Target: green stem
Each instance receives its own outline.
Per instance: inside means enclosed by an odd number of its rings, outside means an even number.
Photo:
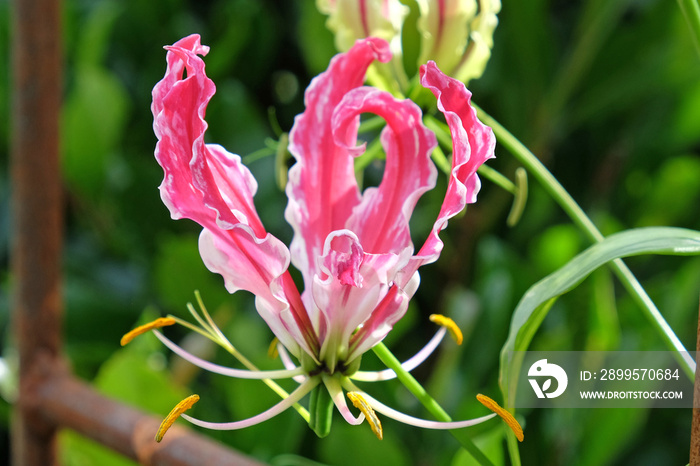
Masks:
[[[548,194],[556,201],[572,220],[585,234],[593,242],[600,242],[605,238],[590,219],[558,181],[537,158],[518,140],[494,119],[475,105],[480,120],[492,128],[499,142],[537,179]],[[694,378],[695,365],[687,355],[686,349],[668,324],[646,292],[623,261],[618,259],[609,264],[613,271],[634,300],[641,308],[644,313],[659,332],[661,338],[668,347],[676,352],[676,357],[679,363],[691,380]]]
[[[382,129],[386,124],[385,120],[381,117],[375,116],[362,121],[360,124],[358,131],[360,134],[372,131],[376,131]]]
[[[506,177],[494,169],[486,165],[481,165],[478,169],[479,174],[488,179],[503,189],[516,196],[522,191],[519,186],[517,186]],[[424,118],[424,122],[427,127],[434,132],[440,144],[445,147],[452,147],[452,139],[449,133],[449,127],[428,114]],[[451,163],[444,154],[439,145],[433,152],[432,157],[439,169],[449,176],[452,170]]]
[[[693,40],[699,54],[700,52],[700,6],[697,0],[678,0],[679,5],[693,36]]]
[[[452,419],[442,407],[429,395],[421,384],[407,371],[402,367],[400,362],[382,342],[372,347],[373,351],[384,364],[395,372],[399,381],[411,392],[436,419],[442,422],[450,422]],[[470,438],[464,435],[457,435],[455,431],[450,431],[466,450],[473,456],[476,461],[485,466],[493,466],[493,464],[473,442]]]
[[[191,304],[189,302],[187,308],[201,326],[201,328],[176,316],[172,315],[167,316],[172,318],[179,324],[207,338],[223,348],[249,370],[254,371],[258,371],[258,367],[249,360],[233,346],[216,325],[207,310],[202,300],[198,290],[196,290],[195,295],[199,306],[206,320],[202,319]],[[281,386],[271,379],[261,379],[262,382],[284,400],[290,395]],[[310,419],[310,415],[308,411],[298,403],[294,403],[293,407],[308,424]]]

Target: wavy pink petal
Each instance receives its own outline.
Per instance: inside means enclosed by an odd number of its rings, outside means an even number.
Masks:
[[[348,357],[348,346],[352,333],[372,315],[389,290],[394,276],[405,263],[408,257],[403,257],[393,254],[370,254],[364,253],[356,235],[347,229],[329,234],[325,245],[320,269],[327,278],[322,280],[317,274],[312,285],[313,304],[323,318],[325,326],[319,333],[323,342],[320,356],[332,371],[339,359],[348,362],[353,359]],[[355,277],[352,282],[348,282],[347,276]]]
[[[294,367],[282,370],[253,371],[251,370],[237,369],[223,366],[204,360],[185,350],[181,347],[177,345],[159,331],[155,330],[153,332],[158,339],[173,352],[185,360],[198,367],[207,371],[231,377],[246,379],[255,379],[259,380],[266,379],[275,379],[292,378],[303,375],[305,371],[300,367]]]
[[[380,137],[386,154],[386,162],[381,183],[377,188],[369,188],[364,191],[361,201],[354,209],[345,227],[356,233],[364,249],[369,253],[399,253],[406,248],[412,248],[409,221],[416,204],[421,195],[435,186],[437,171],[429,156],[437,143],[434,134],[422,124],[422,112],[416,104],[409,100],[397,100],[389,93],[368,87],[361,87],[349,91],[334,111],[332,123],[336,143],[352,153],[364,151],[364,146],[354,147],[356,139],[356,118],[363,113],[373,113],[385,119],[387,124]]]
[[[361,355],[370,349],[385,338],[396,322],[405,314],[410,300],[410,296],[403,292],[398,286],[395,285],[390,287],[382,299],[372,311],[370,316],[352,336],[350,340],[348,361],[352,361],[356,357]]]
[[[360,390],[356,387],[351,382],[347,381],[343,386],[349,391],[356,391],[360,393],[371,407],[377,412],[404,424],[424,428],[443,430],[455,429],[459,429],[480,424],[493,418],[497,415],[494,413],[477,418],[468,420],[447,422],[426,420],[413,417],[393,409],[385,405],[369,395],[365,392]]]
[[[436,261],[443,247],[443,243],[439,237],[439,232],[447,226],[448,220],[461,211],[469,203],[474,203],[481,184],[476,170],[487,160],[494,157],[494,153],[496,140],[491,129],[478,120],[475,109],[470,105],[471,94],[463,83],[443,74],[434,62],[431,61],[420,67],[421,84],[432,91],[437,99],[438,108],[444,115],[451,132],[453,147],[453,155],[452,168],[445,198],[437,219],[427,240],[405,270],[404,280],[408,280],[419,266]]]
[[[290,254],[285,245],[264,230],[254,206],[253,199],[257,186],[253,177],[237,155],[229,153],[220,146],[204,144],[204,137],[208,125],[204,119],[207,105],[215,91],[214,83],[206,76],[203,60],[198,56],[208,53],[208,47],[201,46],[199,36],[191,35],[168,47],[166,75],[153,89],[154,130],[157,137],[156,158],[164,170],[164,180],[160,187],[161,196],[174,219],[189,218],[204,227],[200,242],[200,252],[207,267],[223,276],[228,290],[232,292],[244,289],[256,295],[258,310],[281,341],[295,354],[299,353],[297,344],[308,350],[314,349],[313,330],[301,303],[297,290],[287,272]]]
[[[440,327],[433,337],[422,349],[409,359],[400,364],[403,369],[410,372],[424,362],[437,348],[443,339],[447,331],[446,327]],[[398,376],[395,371],[391,369],[387,369],[380,371],[359,371],[349,377],[353,380],[372,382],[382,381],[394,379]],[[294,366],[287,367],[288,369]]]
[[[298,402],[316,386],[320,383],[319,378],[310,378],[297,387],[290,395],[269,409],[257,415],[244,420],[224,423],[203,421],[192,417],[186,414],[181,414],[182,418],[190,422],[195,425],[205,428],[215,430],[234,430],[249,427],[270,419],[274,417],[288,409]]]
[[[315,348],[316,337],[306,314],[287,271],[288,261],[288,251],[281,242],[269,234],[263,239],[258,239],[247,225],[239,224],[228,230],[212,230],[205,228],[199,237],[199,248],[202,259],[209,270],[223,276],[227,290],[232,293],[240,289],[246,290],[255,294],[256,309],[278,339],[294,354],[299,356],[299,346],[312,355]],[[295,315],[289,295],[297,295],[296,309],[300,309],[299,318]],[[289,277],[290,282],[285,286],[283,280]]]
[[[364,421],[365,417],[362,413],[357,417],[355,417],[347,406],[342,387],[337,377],[322,376],[322,380],[328,391],[332,400],[339,412],[348,423],[352,425],[359,425]]]
[[[336,361],[348,357],[348,343],[354,330],[363,324],[364,329],[355,341],[358,348],[368,348],[383,338],[405,311],[407,305],[402,297],[396,302],[390,300],[381,305],[398,273],[407,263],[413,251],[409,227],[409,220],[419,197],[435,185],[436,170],[429,156],[436,144],[435,135],[422,124],[422,114],[418,106],[407,100],[399,101],[388,93],[367,87],[358,87],[348,91],[333,111],[331,122],[335,145],[347,155],[356,156],[364,150],[364,146],[357,146],[357,117],[363,113],[376,113],[388,122],[382,134],[382,142],[387,155],[384,176],[379,187],[366,189],[346,222],[346,230],[331,231],[325,238],[324,249],[316,268],[312,287],[313,301],[306,299],[306,305],[314,316],[317,312],[320,325],[318,333],[323,343],[320,357],[334,370]],[[353,351],[354,356],[361,351]]]
[[[219,146],[204,144],[204,136],[207,126],[204,118],[207,104],[215,92],[215,85],[205,74],[203,61],[197,54],[205,55],[209,48],[199,44],[199,36],[193,34],[168,47],[166,76],[153,89],[154,130],[158,140],[155,154],[157,160],[164,170],[165,176],[160,188],[162,198],[174,219],[189,218],[200,223],[213,220],[229,226],[242,222],[252,227],[259,237],[265,236],[265,231],[254,208],[252,199],[257,187],[255,180],[237,155],[231,154]]]
[[[305,94],[305,111],[297,117],[290,133],[289,151],[296,158],[296,164],[290,169],[287,190],[289,202],[284,215],[294,230],[294,237],[290,248],[293,263],[303,274],[305,284],[309,287],[317,270],[316,257],[321,256],[326,238],[332,231],[343,229],[353,209],[361,200],[354,172],[353,158],[346,148],[338,146],[334,141],[331,120],[334,109],[349,91],[362,85],[368,68],[373,61],[387,62],[391,57],[388,44],[380,39],[359,40],[347,53],[337,55],[331,62],[327,71],[319,75],[311,82]],[[357,118],[354,123],[355,129],[360,122]]]

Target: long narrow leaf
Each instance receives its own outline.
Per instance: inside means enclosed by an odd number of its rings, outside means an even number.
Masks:
[[[571,290],[586,278],[594,270],[610,261],[625,257],[644,254],[693,255],[700,254],[700,232],[686,229],[666,227],[651,227],[629,230],[615,234],[590,247],[575,257],[563,267],[543,279],[531,287],[525,294],[514,311],[508,337],[501,351],[499,380],[506,408],[514,406],[515,394],[522,358],[513,357],[512,351],[525,351],[538,328],[557,297]]]

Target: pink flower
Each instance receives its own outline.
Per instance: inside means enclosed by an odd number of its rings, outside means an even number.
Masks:
[[[423,125],[421,109],[410,100],[398,100],[385,91],[363,86],[366,70],[376,60],[385,63],[392,57],[387,42],[373,38],[358,41],[348,52],[336,55],[325,72],[312,81],[305,94],[306,110],[296,118],[290,134],[289,150],[297,161],[290,171],[286,192],[289,199],[285,216],[295,232],[290,249],[264,229],[252,200],[258,185],[239,157],[226,151],[222,146],[204,143],[206,107],[216,88],[206,75],[203,57],[210,50],[193,34],[168,47],[166,76],[153,89],[154,130],[158,139],[155,155],[165,174],[159,192],[173,219],[188,218],[203,226],[198,245],[206,267],[223,276],[227,290],[232,293],[242,289],[255,294],[257,311],[281,343],[289,375],[303,381],[299,389],[273,409],[285,409],[323,381],[345,419],[358,422],[347,410],[340,386],[349,388],[347,377],[356,373],[360,356],[382,340],[403,315],[419,283],[418,267],[438,259],[443,245],[438,235],[451,217],[475,200],[480,184],[476,171],[480,165],[493,156],[495,140],[490,129],[479,122],[470,103],[470,94],[462,83],[444,75],[432,61],[420,68],[421,84],[432,91],[449,126],[453,141],[453,162],[446,195],[430,235],[417,252],[410,238],[409,220],[420,196],[435,186],[437,172],[429,156],[436,145],[435,135]],[[353,159],[364,152],[364,145],[357,145],[359,114],[372,112],[387,121],[380,138],[387,157],[381,185],[361,191],[354,174]],[[303,275],[304,291],[300,294],[288,270],[290,261]],[[198,365],[219,372],[214,365],[183,354]],[[286,354],[285,349],[299,361],[299,369]],[[245,426],[240,422],[226,425],[231,428]],[[379,403],[372,399],[371,405],[380,412]],[[169,346],[181,353],[185,352],[170,342]],[[214,424],[192,420],[211,428]],[[271,376],[261,371],[259,378]]]

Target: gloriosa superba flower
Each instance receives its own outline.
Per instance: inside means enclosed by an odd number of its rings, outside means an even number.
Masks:
[[[194,34],[168,47],[166,76],[153,89],[154,130],[158,139],[155,155],[165,174],[160,193],[173,219],[188,218],[204,227],[198,242],[204,265],[223,276],[228,292],[246,290],[255,295],[256,309],[276,337],[276,348],[285,369],[261,372],[244,360],[213,322],[200,301],[203,317],[189,305],[199,327],[174,317],[160,319],[126,334],[121,344],[151,329],[168,348],[203,369],[234,377],[262,379],[284,399],[278,404],[251,419],[226,423],[207,422],[181,414],[199,399],[194,394],[173,409],[157,435],[158,441],[179,414],[198,426],[216,429],[236,429],[254,425],[294,406],[320,436],[329,428],[318,413],[324,402],[329,412],[333,404],[348,423],[359,424],[366,418],[381,439],[381,425],[376,413],[413,425],[431,428],[460,428],[482,422],[498,414],[514,426],[518,422],[489,399],[496,414],[460,422],[440,422],[417,419],[389,408],[358,388],[353,381],[380,381],[396,377],[395,371],[359,372],[361,355],[380,343],[405,312],[419,282],[418,267],[437,260],[444,245],[438,235],[450,219],[476,198],[480,185],[476,170],[494,154],[495,140],[491,130],[478,121],[465,85],[443,74],[432,61],[421,68],[421,84],[432,91],[451,131],[453,143],[452,168],[444,201],[428,238],[416,254],[410,237],[409,220],[419,197],[436,185],[437,172],[430,155],[437,144],[435,135],[423,125],[421,109],[409,100],[399,100],[386,92],[362,85],[371,62],[388,62],[392,56],[387,41],[375,38],[358,41],[348,52],[335,56],[326,71],[312,81],[305,94],[306,110],[296,118],[289,136],[289,150],[297,162],[289,171],[285,217],[295,230],[290,249],[264,229],[253,203],[257,183],[239,157],[226,151],[222,146],[204,143],[206,107],[216,88],[206,75],[203,57],[209,51]],[[354,173],[354,158],[364,152],[364,145],[357,145],[359,118],[362,113],[374,113],[387,121],[380,138],[386,154],[385,174],[379,186],[361,191]],[[213,364],[185,351],[155,329],[179,322],[220,344],[249,368],[235,369]],[[432,319],[442,327],[426,347],[401,367],[409,371],[422,362],[437,346],[448,328],[457,335],[458,330],[451,320],[438,315]],[[293,378],[300,385],[289,395],[270,379]],[[288,270],[290,262],[302,273],[305,289],[300,294]],[[297,403],[311,391],[310,413]],[[361,414],[355,417],[345,401],[344,391]]]
[[[443,72],[465,83],[482,75],[490,57],[493,44],[493,35],[498,23],[497,15],[501,8],[501,0],[415,0],[417,7],[417,23],[407,26],[409,30],[416,29],[420,37],[420,53],[418,57],[418,64],[426,63],[429,59],[435,61]],[[358,39],[370,37],[381,37],[389,42],[394,58],[386,65],[381,65],[370,70],[372,82],[390,89],[406,89],[408,80],[403,64],[403,29],[411,8],[400,0],[316,0],[317,8],[323,13],[328,15],[327,26],[334,33],[336,48],[342,52],[349,50]]]

